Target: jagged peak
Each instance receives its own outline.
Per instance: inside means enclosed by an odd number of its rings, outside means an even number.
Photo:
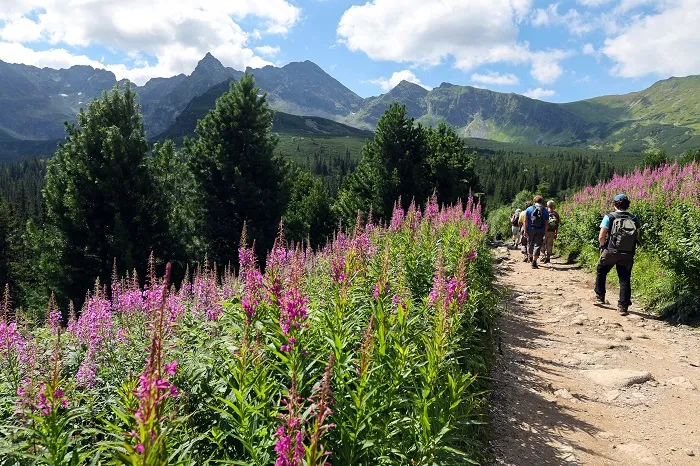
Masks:
[[[221,62],[216,58],[209,52],[198,62],[196,67],[193,72],[193,74],[198,73],[214,70],[218,70],[225,69]]]

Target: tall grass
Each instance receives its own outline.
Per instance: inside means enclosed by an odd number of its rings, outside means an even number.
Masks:
[[[252,244],[241,244],[239,273],[204,263],[178,291],[151,271],[144,289],[135,276],[115,277],[109,288],[97,284],[78,317],[72,314],[64,327],[53,303],[48,324],[34,328],[12,310],[9,293],[3,306],[0,337],[0,464],[64,465],[97,464],[155,465],[176,464],[297,465],[460,465],[481,460],[480,435],[484,419],[484,394],[495,305],[490,254],[484,243],[485,229],[479,205],[439,207],[433,198],[424,211],[413,206],[406,212],[397,207],[388,226],[359,221],[353,232],[340,233],[320,252],[286,244],[282,230],[267,260],[264,274],[257,265]]]
[[[630,211],[638,216],[642,224],[642,245],[637,254],[633,271],[633,292],[644,305],[669,319],[679,322],[697,322],[700,317],[700,165],[695,163],[685,165],[669,164],[653,170],[639,169],[628,175],[614,177],[611,181],[586,188],[575,195],[561,207],[563,221],[558,238],[566,251],[579,257],[584,264],[593,267],[598,259],[597,249],[599,225],[604,214],[614,210],[612,200],[617,193],[627,193],[632,202]]]

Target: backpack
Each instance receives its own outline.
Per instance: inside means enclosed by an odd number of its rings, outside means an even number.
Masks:
[[[550,231],[554,231],[558,230],[559,224],[559,217],[558,215],[554,213],[550,213],[548,220],[548,226]]]
[[[522,209],[517,209],[511,218],[511,225],[515,227],[518,227],[519,225],[519,217],[522,211],[520,210]]]
[[[635,218],[627,213],[615,212],[609,214],[612,221],[609,233],[608,246],[612,249],[621,252],[635,252],[638,235],[638,226]]]
[[[543,224],[543,207],[539,205],[534,205],[532,211],[530,220],[530,224],[534,229],[538,229],[542,228]]]

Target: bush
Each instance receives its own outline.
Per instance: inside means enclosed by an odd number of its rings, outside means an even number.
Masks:
[[[465,464],[482,460],[481,426],[485,420],[484,375],[488,374],[495,301],[490,253],[484,242],[485,228],[477,206],[442,209],[432,202],[424,209],[395,210],[389,227],[358,224],[350,235],[340,233],[320,252],[287,248],[280,236],[268,256],[264,274],[257,267],[252,246],[247,246],[245,234],[239,253],[240,273],[225,270],[222,280],[206,262],[196,270],[193,281],[177,291],[169,287],[169,268],[162,280],[150,273],[144,290],[134,276],[112,281],[110,294],[98,283],[78,318],[73,310],[65,330],[54,302],[49,305],[47,326],[29,329],[10,320],[12,312],[3,305],[0,334],[0,457],[27,464],[71,464],[106,463],[143,465],[227,463],[236,464],[343,465]]]

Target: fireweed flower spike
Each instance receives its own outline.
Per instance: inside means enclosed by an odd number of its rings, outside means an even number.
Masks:
[[[292,375],[292,382],[287,397],[283,400],[286,410],[286,414],[282,417],[283,423],[279,427],[275,434],[277,440],[274,448],[277,458],[275,462],[275,466],[302,466],[305,453],[304,442],[304,426],[301,417],[301,411],[300,398],[297,392],[296,381],[296,377]]]

